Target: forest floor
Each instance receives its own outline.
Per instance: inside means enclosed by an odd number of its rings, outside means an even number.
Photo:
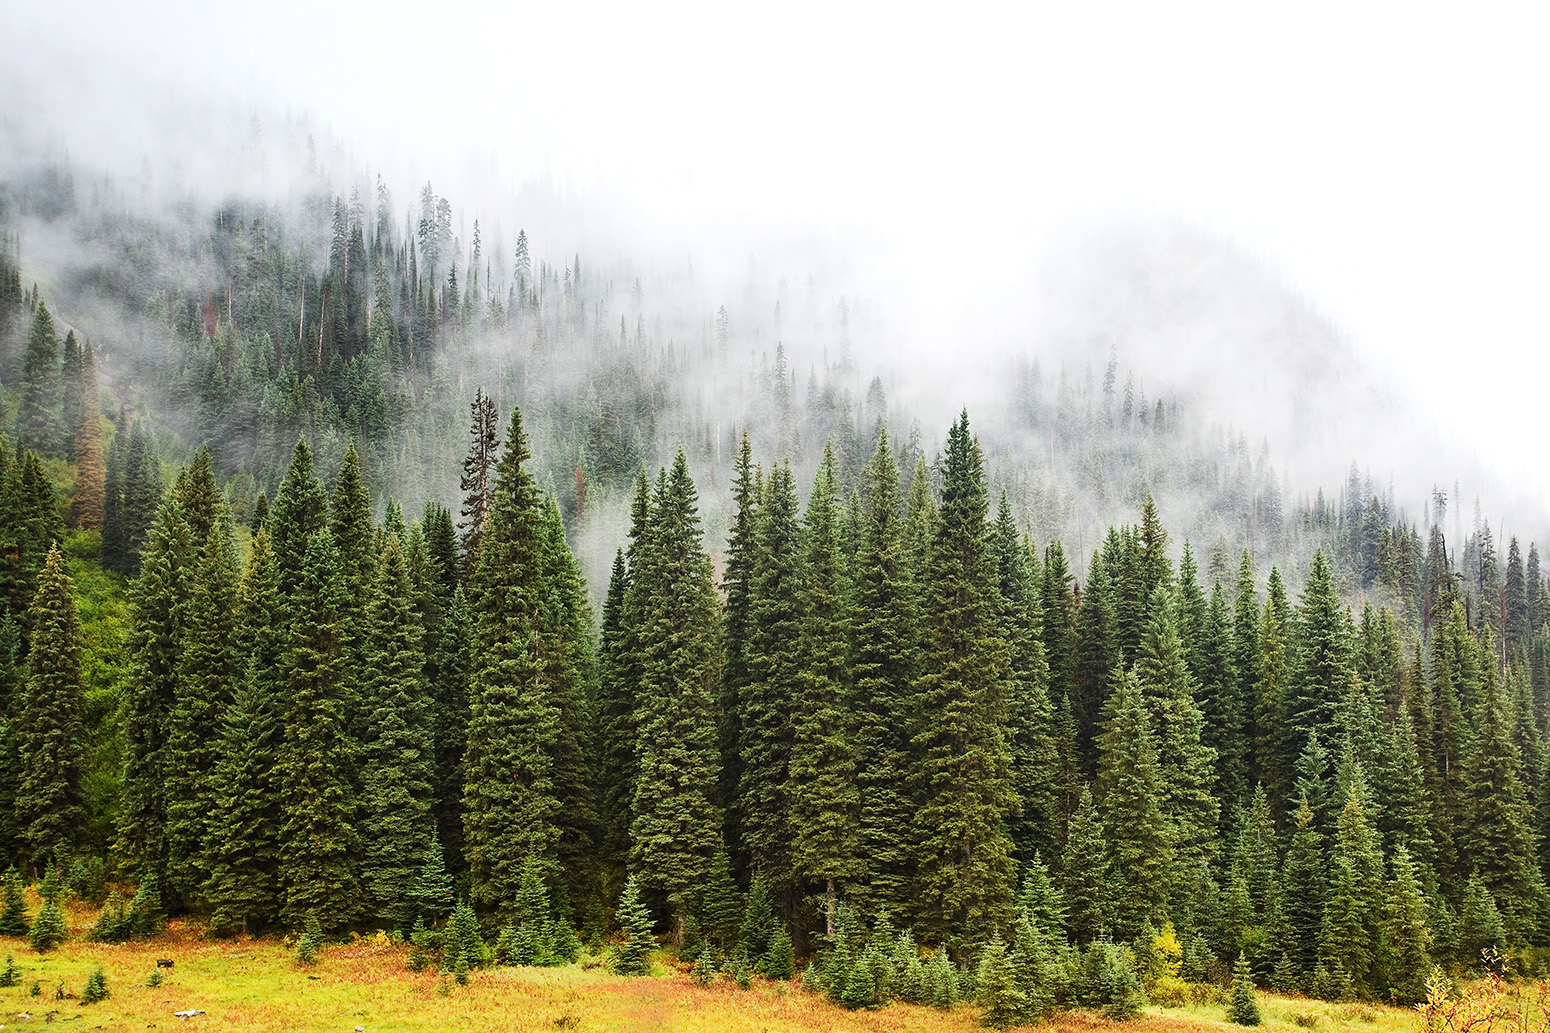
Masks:
[[[508,968],[472,972],[465,987],[428,969],[418,973],[406,970],[407,948],[380,937],[328,946],[312,967],[300,966],[285,945],[273,939],[206,939],[201,929],[174,924],[162,938],[116,945],[90,943],[81,938],[92,914],[71,909],[72,940],[42,957],[20,940],[0,938],[0,952],[13,956],[21,985],[0,990],[0,1030],[42,1028],[50,1022],[81,1030],[138,1031],[184,1027],[173,1013],[196,1009],[206,1013],[188,1021],[188,1029],[301,1033],[401,1033],[574,1030],[583,1033],[860,1033],[967,1033],[976,1029],[977,1009],[963,1004],[949,1012],[898,1004],[873,1012],[848,1012],[794,986],[757,980],[747,992],[724,980],[702,989],[676,971],[635,979],[614,976],[599,964],[550,969]],[[1265,1033],[1414,1033],[1416,1013],[1370,1005],[1331,1004],[1261,995]],[[1180,1033],[1243,1030],[1226,1022],[1221,1004],[1151,1009],[1133,1023],[1115,1024],[1088,1013],[1063,1013],[1041,1028],[1072,1033]],[[93,1006],[55,997],[57,988],[78,996],[94,966],[102,965],[112,997]],[[145,986],[159,958],[174,962],[158,987]]]

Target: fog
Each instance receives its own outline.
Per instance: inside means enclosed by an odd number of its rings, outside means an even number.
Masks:
[[[69,157],[82,196],[107,172],[124,197],[152,208],[246,196],[282,200],[305,186],[308,135],[332,193],[368,197],[380,173],[404,222],[426,180],[454,204],[454,230],[465,254],[476,218],[494,271],[505,274],[518,227],[551,265],[582,257],[613,323],[642,317],[625,300],[632,279],[644,279],[658,345],[700,346],[719,305],[730,310],[738,344],[725,369],[746,371],[785,344],[796,391],[841,355],[840,300],[848,314],[856,406],[874,373],[930,451],[962,405],[994,427],[1013,359],[1037,359],[1046,380],[1101,378],[1112,353],[1151,398],[1184,399],[1199,425],[1268,444],[1288,496],[1339,491],[1355,459],[1418,520],[1432,485],[1459,486],[1455,518],[1478,496],[1525,539],[1550,532],[1534,387],[1550,373],[1543,285],[1550,280],[1550,161],[1532,132],[1550,76],[1512,10],[1479,10],[1468,23],[1391,19],[1330,4],[1261,16],[1232,5],[1082,5],[1082,11],[968,7],[951,22],[876,8],[796,4],[734,14],[721,5],[418,5],[357,11],[287,1],[227,9],[183,1],[146,10],[106,3],[8,4],[0,13],[3,165]],[[28,232],[25,257],[43,277],[81,261],[69,240]],[[718,367],[698,393],[725,391],[730,374]],[[613,525],[589,531],[604,550]]]

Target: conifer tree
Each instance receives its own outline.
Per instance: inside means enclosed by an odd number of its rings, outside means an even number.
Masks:
[[[846,651],[849,629],[835,506],[835,463],[832,446],[827,448],[807,507],[802,534],[803,582],[799,599],[801,622],[796,652],[800,663],[786,795],[790,806],[792,866],[798,880],[823,883],[830,894],[860,873],[858,822],[859,795],[855,782],[854,713]]]
[[[1254,749],[1257,761],[1255,776],[1267,789],[1274,807],[1296,807],[1295,762],[1302,747],[1288,729],[1287,708],[1289,704],[1290,650],[1287,603],[1278,568],[1272,567],[1267,584],[1265,605],[1260,612],[1260,624],[1254,637],[1259,647],[1252,664],[1253,675]]]
[[[981,454],[970,434],[966,411],[950,431],[944,462],[942,502],[926,570],[927,589],[921,604],[921,629],[925,644],[921,674],[915,682],[917,728],[913,741],[917,786],[917,880],[924,899],[923,927],[939,938],[965,935],[976,940],[1010,922],[1014,867],[1006,824],[1019,805],[1011,786],[1010,751],[1004,737],[1011,691],[1008,652],[996,620],[997,575],[987,543],[986,506]]]
[[[623,671],[625,600],[629,585],[629,574],[622,549],[617,551],[604,601],[598,647],[599,677],[597,706],[598,730],[598,804],[600,861],[615,874],[624,871],[629,851],[630,806],[633,793],[635,762],[635,701],[633,688]]]
[[[220,755],[220,715],[228,709],[246,665],[239,657],[236,636],[238,581],[234,544],[223,521],[211,527],[191,577],[182,654],[178,658],[176,695],[168,719],[165,761],[167,808],[167,892],[174,899],[190,900],[196,897],[210,874],[205,865],[209,832],[217,819],[224,820],[223,802],[214,791],[212,780]]]
[[[21,876],[14,866],[4,876],[5,885],[3,909],[0,909],[0,936],[22,937],[28,934],[31,924],[28,917]]]
[[[1300,981],[1310,977],[1318,962],[1325,896],[1325,882],[1322,838],[1315,824],[1312,809],[1304,799],[1296,814],[1292,837],[1282,871],[1282,918],[1286,928],[1280,946],[1287,959],[1294,978]]]
[[[745,658],[749,681],[740,690],[740,783],[737,798],[738,822],[744,848],[749,852],[751,864],[782,888],[790,876],[791,823],[788,794],[792,740],[792,704],[799,696],[800,659],[793,647],[802,629],[802,556],[799,542],[798,505],[789,464],[781,464],[772,471],[761,497],[756,534]]]
[[[465,866],[463,807],[463,793],[466,780],[465,752],[471,712],[469,695],[473,664],[472,621],[462,585],[456,585],[448,601],[436,636],[430,689],[433,701],[433,744],[436,766],[435,819],[447,866],[460,871]]]
[[[34,307],[26,341],[22,381],[22,395],[18,419],[18,446],[45,456],[57,456],[63,452],[65,444],[65,427],[61,416],[62,393],[60,347],[53,319],[46,305],[40,301]]]
[[[724,845],[719,845],[710,865],[709,877],[702,894],[699,915],[700,928],[712,942],[724,948],[730,945],[738,930],[744,911],[743,903],[732,876],[728,855]]]
[[[1072,680],[1074,695],[1072,701],[1079,755],[1083,772],[1089,776],[1096,774],[1104,708],[1107,702],[1114,671],[1121,659],[1116,631],[1110,578],[1099,554],[1095,551],[1076,618],[1077,625]]]
[[[759,502],[762,491],[762,477],[753,465],[751,445],[744,429],[731,485],[733,507],[724,561],[723,588],[725,595],[723,636],[725,655],[719,711],[719,736],[721,759],[720,794],[729,825],[736,826],[739,810],[737,804],[742,772],[742,695],[751,678],[747,655],[753,610],[755,565],[758,554],[757,540],[761,522]]]
[[[1107,908],[1108,887],[1106,872],[1106,851],[1102,827],[1091,790],[1084,785],[1080,794],[1078,804],[1070,819],[1062,867],[1064,896],[1069,910],[1068,928],[1073,942],[1079,944],[1088,943],[1110,929]]]
[[[555,760],[562,746],[562,716],[545,667],[545,653],[556,647],[540,614],[546,602],[544,513],[538,491],[525,465],[530,458],[519,412],[514,409],[505,448],[497,465],[491,512],[481,545],[474,592],[477,603],[476,654],[467,745],[464,823],[474,902],[502,917],[513,907],[519,876],[510,859],[531,854],[553,860],[559,836],[560,799],[556,784]]]
[[[1381,939],[1383,865],[1375,831],[1370,825],[1365,802],[1366,788],[1357,765],[1354,776],[1343,788],[1344,802],[1340,812],[1330,858],[1331,875],[1324,910],[1319,960],[1332,972],[1338,970],[1351,980],[1354,991],[1364,994],[1372,989],[1372,968]]]
[[[497,411],[493,401],[479,388],[471,405],[470,446],[463,463],[463,471],[460,487],[464,494],[459,526],[463,532],[461,544],[466,558],[466,569],[470,577],[477,571],[483,532],[492,512],[497,471],[497,452],[500,446]]]
[[[1429,952],[1432,937],[1427,922],[1427,906],[1416,867],[1406,847],[1399,845],[1391,856],[1391,874],[1383,915],[1383,982],[1401,1003],[1414,1003],[1424,998],[1426,993],[1425,980],[1434,967]]]
[[[1251,744],[1252,725],[1242,692],[1242,684],[1234,663],[1233,625],[1221,584],[1217,581],[1213,588],[1200,625],[1199,638],[1192,653],[1195,675],[1200,688],[1200,703],[1205,722],[1202,734],[1204,744],[1216,752],[1219,777],[1219,796],[1225,811],[1247,804],[1251,795],[1249,748]]]
[[[1340,601],[1326,557],[1321,550],[1316,554],[1297,612],[1295,624],[1296,658],[1284,707],[1286,737],[1282,755],[1284,761],[1297,757],[1315,731],[1327,743],[1336,741],[1339,733],[1338,714],[1353,677],[1348,615]]]
[[[102,433],[95,362],[91,344],[85,346],[81,379],[81,400],[79,420],[73,425],[73,452],[77,468],[76,485],[70,505],[70,525],[83,530],[102,530],[105,513],[106,469],[102,445]]]
[[[1028,564],[1029,555],[1016,528],[1008,499],[1003,491],[990,540],[998,572],[1001,632],[1010,649],[1013,683],[1008,735],[1011,752],[1013,787],[1020,807],[1009,828],[1016,856],[1025,863],[1040,853],[1052,856],[1056,843],[1059,802],[1052,774],[1059,769],[1060,761],[1054,734],[1054,713],[1048,697],[1049,670],[1042,644],[1042,609]]]
[[[1238,1025],[1249,1026],[1260,1025],[1261,1015],[1256,996],[1252,973],[1247,956],[1240,953],[1234,966],[1231,995],[1228,1012],[1228,1020]]]
[[[1172,859],[1169,824],[1162,810],[1163,786],[1153,739],[1136,677],[1116,670],[1114,688],[1105,709],[1105,725],[1100,747],[1099,770],[1095,794],[1107,851],[1105,869],[1110,888],[1106,901],[1114,935],[1124,939],[1134,938],[1146,923],[1160,924],[1168,904],[1169,870]]]
[[[411,588],[404,553],[396,538],[387,538],[366,618],[366,627],[361,708],[367,715],[361,725],[369,731],[360,744],[361,792],[358,823],[361,846],[360,881],[372,916],[399,923],[416,873],[430,847],[433,830],[431,810],[435,772],[430,705],[423,678],[424,666],[420,630],[412,608]]]
[[[31,646],[19,694],[15,704],[13,741],[19,768],[14,805],[15,817],[29,858],[36,867],[68,856],[80,839],[83,814],[81,724],[84,701],[81,669],[82,637],[71,582],[56,546],[48,553],[28,615]]]
[[[650,973],[650,954],[655,945],[652,940],[652,924],[649,912],[641,899],[638,880],[633,875],[627,882],[618,910],[619,924],[626,937],[623,943],[616,946],[610,962],[611,971],[620,975],[645,975]]]
[[[907,828],[912,810],[908,783],[909,729],[914,650],[913,610],[899,521],[898,470],[884,429],[865,471],[865,525],[853,575],[852,666],[855,687],[858,806],[858,854],[866,868],[850,895],[867,916],[885,909],[908,914],[911,852]]]
[[[312,535],[298,578],[287,600],[290,620],[289,638],[283,655],[285,712],[284,741],[275,780],[284,808],[280,839],[281,920],[294,928],[311,915],[327,930],[340,928],[354,919],[359,890],[355,864],[358,840],[348,776],[357,746],[348,736],[343,672],[343,589],[338,572],[338,551],[326,527]]]
[[[631,866],[641,885],[662,891],[678,921],[678,937],[696,891],[704,884],[723,818],[715,804],[717,748],[714,711],[720,667],[719,608],[709,557],[703,552],[695,489],[681,450],[671,470],[660,475],[632,591],[640,592],[641,669],[637,741],[639,768],[633,803]]]
[[[980,1023],[990,1028],[1001,1029],[1023,1024],[1028,1014],[1028,1001],[1012,972],[1006,956],[1005,946],[998,936],[982,949],[976,978],[978,1002],[981,1006]]]
[[[327,525],[327,497],[323,487],[314,472],[312,455],[304,437],[295,446],[287,473],[272,503],[267,525],[273,551],[279,567],[279,588],[282,596],[288,597],[297,590],[301,580],[303,562],[313,535]]]
[[[1150,604],[1151,615],[1142,638],[1140,652],[1134,668],[1157,747],[1163,816],[1168,820],[1172,860],[1170,881],[1176,900],[1202,863],[1210,865],[1216,861],[1219,805],[1214,793],[1216,752],[1202,743],[1204,716],[1195,701],[1195,686],[1186,664],[1167,593],[1154,597]]]

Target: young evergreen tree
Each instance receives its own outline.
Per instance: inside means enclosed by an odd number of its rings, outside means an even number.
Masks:
[[[1168,894],[1172,847],[1168,821],[1161,808],[1165,789],[1137,677],[1115,671],[1115,687],[1106,706],[1104,731],[1100,745],[1099,773],[1095,792],[1107,853],[1104,869],[1110,885],[1106,903],[1113,934],[1122,939],[1133,939],[1147,923],[1160,926],[1170,902]]]
[[[681,940],[683,921],[698,890],[705,882],[723,819],[715,804],[717,749],[714,709],[721,660],[719,639],[720,617],[710,561],[703,550],[695,490],[683,452],[678,452],[670,474],[664,472],[659,481],[631,590],[640,594],[641,678],[638,687],[637,755],[639,766],[633,805],[631,866],[641,884],[663,892],[678,922],[677,935]]]
[[[1107,911],[1108,888],[1106,873],[1106,848],[1101,824],[1091,790],[1084,785],[1081,791],[1077,808],[1070,819],[1062,867],[1064,896],[1069,910],[1068,929],[1074,944],[1087,944],[1110,929]]]
[[[1391,874],[1383,914],[1383,944],[1382,963],[1383,983],[1399,1002],[1414,1004],[1426,997],[1425,982],[1434,966],[1429,952],[1432,936],[1427,920],[1427,905],[1416,866],[1405,846],[1399,845],[1391,856]]]
[[[81,839],[83,818],[82,763],[82,635],[70,578],[64,568],[64,562],[56,546],[48,553],[28,615],[32,642],[14,711],[12,736],[19,771],[13,808],[28,858],[36,868],[68,856]]]
[[[1252,973],[1247,956],[1240,953],[1234,967],[1231,994],[1228,1012],[1228,1020],[1238,1025],[1249,1026],[1260,1025],[1261,1014],[1258,1004]]]
[[[623,943],[616,946],[610,961],[610,969],[616,974],[629,976],[650,974],[650,954],[655,945],[652,936],[652,923],[649,911],[641,899],[638,880],[632,876],[627,883],[618,908],[619,924],[626,937]]]
[[[1325,868],[1321,836],[1315,824],[1312,809],[1304,799],[1297,812],[1292,836],[1282,871],[1282,918],[1285,928],[1280,947],[1286,957],[1293,977],[1300,982],[1310,978],[1318,962],[1325,898]]]
[[[1010,752],[1005,737],[1012,688],[1008,652],[996,620],[997,575],[987,542],[986,505],[981,452],[970,434],[966,411],[951,429],[944,458],[942,504],[925,571],[929,588],[922,598],[921,629],[925,644],[921,674],[915,682],[917,726],[913,741],[916,780],[917,879],[923,898],[922,927],[939,939],[965,935],[974,940],[1009,924],[1015,875],[1007,824],[1019,804],[1012,789]]]

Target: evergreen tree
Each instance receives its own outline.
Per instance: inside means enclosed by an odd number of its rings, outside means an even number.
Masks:
[[[854,564],[851,662],[855,688],[856,727],[855,750],[858,794],[858,854],[866,868],[850,895],[865,914],[874,915],[885,909],[909,914],[911,845],[908,830],[912,807],[908,783],[909,730],[914,649],[913,610],[899,520],[898,470],[884,429],[865,472],[865,523],[860,551]]]
[[[944,461],[942,504],[926,571],[929,589],[922,599],[923,672],[915,682],[918,725],[913,741],[917,786],[917,878],[925,906],[921,924],[939,938],[965,935],[975,939],[1010,922],[1014,872],[1006,824],[1018,806],[1011,784],[1010,751],[1005,740],[1011,686],[1007,649],[996,622],[996,572],[987,546],[986,507],[981,454],[970,434],[966,411],[951,429]]]
[[[282,662],[284,673],[284,743],[276,773],[276,785],[284,806],[280,837],[281,920],[294,927],[311,915],[326,929],[339,929],[354,919],[359,892],[355,863],[358,840],[348,774],[355,760],[356,745],[348,735],[343,671],[343,589],[338,572],[338,551],[326,527],[312,535],[295,587],[288,598],[290,632]],[[284,581],[284,565],[280,565],[281,585]]]
[[[723,634],[725,649],[719,716],[719,738],[721,758],[720,797],[729,825],[736,826],[739,819],[738,795],[742,778],[742,697],[752,678],[747,656],[752,626],[755,566],[759,554],[758,537],[762,521],[759,505],[763,480],[753,464],[751,447],[746,430],[742,434],[732,482],[733,507],[724,561],[723,588],[725,595]],[[614,613],[618,613],[623,604],[622,592]],[[622,572],[622,553],[615,566]],[[627,814],[627,800],[621,812]],[[730,829],[740,839],[737,828]]]
[[[633,686],[624,673],[623,654],[625,642],[625,599],[629,584],[629,574],[622,549],[616,554],[603,607],[598,648],[599,681],[597,705],[598,729],[598,804],[600,861],[613,872],[623,872],[627,861],[635,766],[635,700]]]
[[[464,461],[460,488],[465,493],[458,526],[463,532],[461,544],[466,558],[466,569],[470,576],[478,569],[483,533],[492,513],[497,473],[497,451],[499,447],[498,416],[494,402],[479,388],[471,405],[470,446]]]
[[[366,620],[365,664],[361,705],[368,719],[360,723],[369,731],[360,744],[362,782],[358,824],[361,844],[360,882],[372,916],[399,922],[416,872],[428,852],[434,828],[431,813],[435,769],[430,706],[423,678],[424,662],[404,552],[395,538],[389,537],[382,555]]]
[[[62,392],[60,348],[53,319],[45,304],[40,301],[34,307],[26,342],[22,382],[22,396],[17,424],[18,447],[46,456],[59,456],[65,451],[66,431],[61,412]]]
[[[652,939],[652,924],[649,912],[640,898],[639,882],[632,876],[626,885],[618,910],[619,924],[626,937],[623,943],[616,946],[609,965],[613,972],[620,975],[645,975],[650,973],[650,954],[655,945]]]
[[[327,497],[323,487],[314,472],[312,454],[303,437],[295,446],[287,473],[272,503],[267,525],[279,571],[279,588],[281,595],[287,597],[296,592],[301,582],[303,564],[312,536],[327,525]]]
[[[1048,697],[1049,670],[1042,644],[1043,612],[1028,563],[1029,555],[1013,520],[1010,503],[1003,491],[991,537],[998,573],[1001,633],[1010,648],[1013,679],[1009,734],[1012,761],[1013,788],[1020,806],[1010,828],[1015,855],[1025,863],[1040,853],[1052,855],[1056,844],[1059,802],[1052,776],[1060,764],[1054,733],[1054,713]]]
[[[798,880],[823,883],[832,895],[838,883],[847,883],[860,873],[858,822],[859,795],[855,781],[857,764],[853,748],[853,706],[846,652],[849,627],[834,504],[835,464],[832,447],[827,449],[808,504],[803,529],[803,583],[800,597],[801,625],[796,651],[800,663],[786,795],[790,806],[792,865]]]
[[[1319,958],[1320,935],[1322,930],[1325,895],[1325,871],[1321,837],[1315,825],[1313,811],[1304,799],[1297,812],[1292,836],[1282,872],[1282,919],[1286,926],[1280,947],[1287,959],[1294,978],[1300,982],[1311,976]]]
[[[1063,889],[1069,912],[1068,928],[1073,942],[1083,944],[1090,942],[1109,929],[1107,910],[1106,848],[1102,828],[1091,790],[1084,785],[1080,795],[1078,805],[1070,820],[1062,868],[1064,878]]]
[[[106,471],[102,442],[102,431],[95,362],[90,342],[85,347],[81,377],[81,401],[79,418],[73,425],[73,452],[77,468],[76,484],[70,505],[70,522],[73,527],[84,530],[102,530],[105,516]]]
[[[678,934],[697,889],[704,884],[721,826],[721,814],[715,804],[717,748],[713,709],[720,666],[719,607],[709,558],[702,550],[695,489],[680,450],[670,473],[661,474],[652,507],[652,524],[644,540],[632,592],[640,593],[641,665],[637,742],[639,769],[633,804],[631,865],[641,884],[662,891],[678,921]]]
[[[789,464],[781,464],[772,471],[761,497],[756,534],[745,658],[749,681],[740,690],[740,779],[737,806],[742,841],[753,866],[781,887],[789,878],[792,827],[788,791],[793,732],[791,711],[800,691],[800,658],[794,647],[802,628],[802,566],[796,496]]]
[[[1218,800],[1214,797],[1216,753],[1202,742],[1204,719],[1194,697],[1195,688],[1185,660],[1166,593],[1151,599],[1151,612],[1134,669],[1157,747],[1162,794],[1161,807],[1168,824],[1172,859],[1170,885],[1177,900],[1201,865],[1215,863],[1217,851]]]
[[[1261,1015],[1257,1000],[1251,969],[1246,955],[1240,953],[1237,961],[1234,966],[1231,994],[1227,1018],[1236,1025],[1255,1026],[1261,1023]]]
[[[228,710],[245,666],[239,654],[236,637],[238,578],[234,545],[223,522],[212,526],[191,577],[183,651],[178,659],[176,696],[168,720],[165,760],[167,808],[167,855],[166,892],[177,899],[194,900],[210,874],[206,866],[207,840],[217,815],[224,821],[223,801],[215,793],[212,778],[220,756],[220,715]]]
[[[1382,935],[1382,857],[1365,808],[1365,786],[1357,766],[1355,778],[1346,786],[1330,859],[1331,872],[1325,901],[1319,960],[1327,969],[1345,974],[1358,994],[1372,990],[1372,968]]]
[[[983,948],[977,971],[978,1002],[981,1006],[980,1023],[990,1028],[1001,1029],[1023,1024],[1028,1014],[1028,1000],[1015,978],[1007,959],[1004,944],[997,937]]]
[[[1108,697],[1115,668],[1120,665],[1121,658],[1115,624],[1111,581],[1099,554],[1095,551],[1076,619],[1077,626],[1073,667],[1073,688],[1072,709],[1076,725],[1077,747],[1083,772],[1091,777],[1096,773],[1104,710]]]
[[[13,738],[19,771],[13,807],[30,860],[36,867],[68,856],[81,839],[83,817],[82,764],[82,636],[71,582],[57,547],[49,550],[28,615],[32,643],[15,709]]]
[[[1115,671],[1115,687],[1107,703],[1095,795],[1107,849],[1105,869],[1110,888],[1106,901],[1114,935],[1129,940],[1147,923],[1160,924],[1168,906],[1168,874],[1172,856],[1169,825],[1161,807],[1164,786],[1137,678]]]
[[[548,655],[560,647],[542,614],[548,590],[543,560],[546,542],[542,501],[525,464],[530,458],[519,412],[514,411],[497,471],[491,512],[481,546],[474,593],[477,601],[476,656],[467,744],[464,823],[474,902],[505,917],[514,903],[519,874],[509,861],[530,854],[553,860],[560,835],[559,821],[562,804],[556,781],[556,759],[564,747],[561,703],[574,685],[553,683],[556,676],[574,678],[575,671],[548,672]]]
[[[1338,720],[1340,705],[1349,689],[1353,675],[1348,616],[1341,604],[1326,557],[1321,550],[1316,554],[1297,612],[1295,627],[1297,663],[1292,670],[1284,710],[1286,725],[1282,761],[1297,758],[1314,732],[1326,743],[1337,741],[1340,730]]]
[[[1386,986],[1400,1002],[1414,1003],[1426,997],[1425,981],[1434,967],[1429,952],[1432,937],[1427,921],[1427,906],[1416,867],[1407,849],[1402,845],[1395,849],[1391,858],[1391,875],[1383,915],[1383,973]]]
[[[20,873],[13,866],[4,878],[5,882],[3,909],[0,909],[0,935],[16,937],[27,936],[31,924],[28,917]]]

